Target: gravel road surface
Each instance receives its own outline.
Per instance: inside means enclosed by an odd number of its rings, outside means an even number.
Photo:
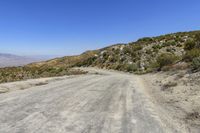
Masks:
[[[165,114],[160,114],[157,111],[155,106],[148,97],[137,76],[118,72],[102,70],[95,70],[97,71],[86,75],[76,76],[69,78],[52,82],[45,85],[35,86],[28,89],[14,91],[0,94],[0,133],[166,133],[177,132],[176,129],[162,121],[159,116]]]

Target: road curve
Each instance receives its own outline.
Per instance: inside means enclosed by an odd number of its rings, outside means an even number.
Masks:
[[[84,75],[53,82],[46,85],[38,86],[23,90],[19,90],[7,93],[0,94],[0,133],[163,133],[176,132],[176,130],[168,127],[159,117],[153,105],[146,96],[139,84],[137,78],[132,75],[122,73],[99,70],[98,73]]]

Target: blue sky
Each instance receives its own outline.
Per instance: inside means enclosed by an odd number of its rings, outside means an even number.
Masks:
[[[196,30],[200,29],[200,0],[0,0],[0,52],[5,53],[12,53],[22,55],[70,55],[82,53],[86,50],[99,48],[113,44],[134,41],[141,37],[154,36],[172,32]]]

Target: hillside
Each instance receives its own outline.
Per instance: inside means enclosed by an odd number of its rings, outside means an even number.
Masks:
[[[101,49],[99,51],[96,55],[78,64],[80,66],[96,66],[101,68],[112,69],[123,71],[133,72],[138,73],[144,73],[163,70],[180,69],[185,69],[190,68],[190,70],[197,71],[199,63],[200,49],[200,31],[194,31],[192,32],[183,32],[165,35],[157,37],[139,39],[138,41],[125,44],[120,44]]]
[[[0,82],[6,82],[25,79],[34,78],[54,76],[59,76],[69,74],[72,67],[83,66],[89,66],[116,70],[128,72],[132,72],[140,74],[152,72],[174,70],[187,69],[187,70],[195,72],[199,70],[200,66],[200,31],[194,31],[190,32],[182,32],[164,35],[156,37],[148,37],[140,39],[135,42],[131,42],[127,44],[118,44],[97,50],[92,51],[88,51],[80,55],[74,56],[68,56],[54,59],[47,61],[36,63],[29,64],[22,67],[18,67],[6,68],[0,69]]]
[[[94,56],[94,52],[87,51],[89,52],[84,53],[81,55],[64,57],[60,58],[52,59],[52,60],[35,63],[32,63],[24,66],[16,67],[10,67],[0,68],[0,83],[7,82],[17,81],[22,80],[37,78],[46,77],[51,77],[58,76],[69,75],[73,74],[73,75],[86,73],[85,72],[71,69],[76,64],[82,61],[82,60],[86,60],[89,58]]]

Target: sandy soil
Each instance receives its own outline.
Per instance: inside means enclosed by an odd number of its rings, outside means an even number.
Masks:
[[[102,70],[94,68],[81,68],[84,70],[88,71],[89,73],[85,75],[69,76],[50,78],[44,78],[10,83],[0,84],[0,132],[9,133],[24,133],[28,132],[47,133],[45,132],[54,133],[81,133],[79,132],[88,133],[130,133],[134,132],[139,133],[200,133],[200,86],[200,73],[191,74],[186,71],[167,72],[143,75],[141,76],[120,72],[108,70]]]
[[[169,72],[163,72],[151,74],[142,75],[141,78],[143,79],[143,83],[146,87],[145,86],[146,90],[151,96],[153,98],[154,104],[158,105],[158,108],[160,108],[160,112],[164,112],[162,113],[166,115],[161,116],[165,119],[164,117],[172,118],[174,118],[170,120],[174,123],[177,123],[177,125],[189,131],[187,132],[195,133],[199,133],[200,131],[200,73],[191,73],[187,71],[173,71]]]
[[[66,79],[78,77],[80,75],[73,75],[69,76],[65,76],[57,77],[44,78],[34,79],[30,79],[22,81],[18,81],[14,82],[4,83],[0,84],[0,94],[2,93],[6,93],[19,90],[23,90],[28,89],[32,87],[44,85],[49,84],[49,83],[61,80],[66,80]]]
[[[152,99],[143,86],[140,78],[136,75],[118,72],[103,70],[95,70],[94,72],[79,76],[75,78],[69,78],[62,80],[54,81],[44,85],[30,87],[29,89],[19,90],[12,91],[8,93],[4,93],[0,94],[0,132],[5,133],[81,133],[155,133],[174,133],[179,132],[183,133],[187,132],[186,130],[181,128],[174,123],[170,122],[171,117],[164,121],[161,116],[165,115],[158,110],[158,106],[152,102]]]

